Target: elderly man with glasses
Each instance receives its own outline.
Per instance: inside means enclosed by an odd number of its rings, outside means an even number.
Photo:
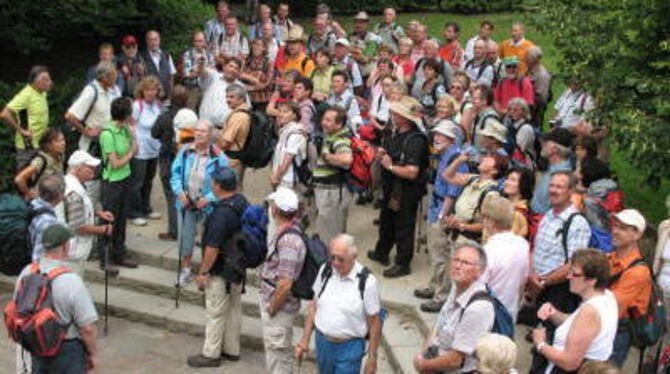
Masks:
[[[377,281],[367,268],[357,261],[358,251],[353,237],[347,234],[340,234],[330,241],[330,261],[322,266],[313,287],[314,298],[309,305],[302,337],[295,348],[295,354],[299,361],[308,349],[312,331],[316,328],[316,346],[317,362],[320,373],[359,373],[363,357],[366,351],[366,337],[370,336],[366,363],[364,369],[365,374],[375,373],[377,366],[377,352],[381,336],[380,299]]]
[[[494,308],[492,303],[479,295],[486,292],[486,285],[479,280],[487,266],[487,257],[483,247],[473,242],[467,242],[456,248],[453,255],[450,266],[450,277],[453,285],[446,302],[441,310],[436,323],[425,345],[426,349],[414,357],[414,365],[417,372],[454,372],[465,373],[476,370],[477,359],[473,356],[478,341],[490,331],[494,322]]]

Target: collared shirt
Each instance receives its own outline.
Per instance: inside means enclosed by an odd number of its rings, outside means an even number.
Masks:
[[[220,35],[215,45],[216,49],[214,53],[216,55],[222,54],[232,56],[236,56],[241,57],[249,55],[249,45],[248,40],[237,30],[233,36],[228,36],[225,32]]]
[[[617,251],[608,254],[611,277],[621,273],[620,278],[611,284],[610,289],[614,294],[616,298],[619,310],[619,319],[630,318],[630,310],[635,309],[638,313],[642,315],[646,314],[652,289],[652,277],[648,266],[642,265],[637,265],[629,269],[627,268],[635,261],[643,258],[638,248],[635,248],[624,257],[620,257]]]
[[[484,39],[481,39],[479,35],[477,35],[468,40],[468,41],[465,48],[464,55],[465,61],[469,61],[470,59],[474,58],[474,47],[476,42]],[[492,39],[489,39],[485,42],[492,41]]]
[[[212,52],[218,52],[218,43],[221,37],[221,36],[225,34],[225,26],[223,22],[220,22],[218,18],[214,18],[208,21],[207,21],[204,28],[207,42],[207,44]]]
[[[447,166],[461,153],[461,149],[457,144],[453,144],[443,152],[440,157],[440,161],[437,170],[432,197],[431,198],[428,213],[428,223],[436,223],[442,210],[444,199],[448,197],[456,200],[461,193],[463,188],[457,185],[449,183],[442,177],[442,175]],[[467,165],[464,163],[457,168],[457,173],[467,173],[468,169]]]
[[[359,64],[355,61],[351,55],[346,55],[341,61],[337,61],[333,58],[332,65],[338,70],[342,70],[346,72],[349,76],[350,84],[353,87],[359,87],[364,84]]]
[[[196,73],[201,59],[204,59],[204,66],[212,68],[215,66],[214,56],[204,48],[202,51],[192,48],[184,52],[182,59],[183,63],[183,71],[185,76],[186,76]],[[197,75],[196,77],[189,77],[184,79],[184,83],[189,87],[193,87],[199,84],[200,79]]]
[[[347,112],[347,126],[351,128],[352,130],[357,131],[358,127],[363,124],[359,106],[356,98],[351,91],[347,89],[342,93],[338,95],[334,93],[331,93],[326,100],[330,106],[339,106]]]
[[[485,244],[484,249],[487,255],[487,266],[483,275],[481,276],[480,281],[487,284],[510,313],[514,320],[516,320],[520,296],[525,284],[530,269],[529,258],[529,244],[527,240],[509,231],[493,234]]]
[[[540,275],[547,275],[567,263],[574,252],[579,249],[587,248],[591,235],[591,229],[586,219],[582,216],[578,216],[574,217],[566,235],[566,239],[567,248],[564,248],[562,231],[569,217],[574,213],[579,211],[572,205],[557,214],[553,208],[547,211],[541,221],[535,238],[533,258],[533,263],[534,271]]]
[[[20,119],[19,113],[24,110],[27,112],[27,117],[28,123],[18,123],[22,126],[27,126],[28,130],[32,132],[31,144],[34,149],[39,148],[39,142],[41,138],[47,131],[49,119],[49,112],[47,98],[47,92],[38,92],[32,85],[28,84],[12,98],[6,106],[15,113],[15,118]],[[15,138],[15,144],[17,149],[25,149],[24,138],[21,134],[17,132]]]
[[[151,58],[152,61],[158,70],[160,67],[160,62],[163,52],[162,50],[158,49],[154,51],[148,49],[148,53]],[[171,55],[167,53],[169,68],[169,74],[172,75],[176,74],[176,69]]]
[[[549,200],[549,185],[552,173],[559,171],[572,171],[572,165],[567,159],[556,164],[550,165],[547,171],[541,176],[536,185],[531,203],[532,212],[542,214],[551,208]]]
[[[262,25],[259,21],[248,27],[248,39],[253,40],[262,36]],[[280,41],[284,40],[282,28],[274,23],[273,28],[273,37]]]
[[[299,276],[302,269],[307,249],[305,244],[301,236],[291,233],[282,235],[284,231],[280,230],[275,230],[275,235],[270,239],[268,247],[268,256],[260,271],[260,277],[275,284],[281,279],[291,279],[295,281]],[[268,307],[276,287],[271,286],[268,282],[262,280],[260,290],[262,305],[263,309]],[[280,310],[288,313],[297,313],[300,308],[300,300],[298,300],[290,292]]]
[[[40,198],[35,198],[30,203],[31,208],[36,211],[44,209],[45,213],[37,215],[30,221],[28,228],[29,236],[33,251],[32,254],[32,262],[39,261],[44,251],[44,247],[42,241],[42,235],[44,230],[51,225],[58,223],[58,219],[54,207],[47,202]]]
[[[388,24],[382,23],[378,24],[375,28],[375,33],[381,38],[381,42],[393,48],[393,50],[396,54],[398,52],[399,40],[405,37],[405,33],[402,27],[394,22]]]
[[[78,119],[83,121],[90,107],[90,112],[83,125],[87,127],[104,127],[111,118],[111,103],[115,98],[120,97],[121,93],[116,86],[107,89],[103,88],[99,81],[95,80],[84,88],[79,96],[67,111],[72,114]],[[85,136],[81,136],[79,143],[79,149],[88,150],[91,140]]]
[[[469,372],[475,370],[477,361],[473,356],[478,340],[492,330],[494,319],[494,309],[492,303],[486,300],[479,300],[467,305],[474,294],[481,291],[487,291],[483,283],[476,281],[460,294],[456,295],[457,286],[451,287],[448,297],[439,314],[434,329],[436,335],[431,338],[431,345],[438,346],[440,354],[444,354],[450,350],[454,350],[466,355],[462,367],[447,371],[445,373],[456,373]]]
[[[318,158],[313,173],[314,181],[317,186],[323,186],[342,185],[346,180],[346,176],[347,170],[341,168],[330,164],[324,158],[323,154],[344,154],[352,152],[350,134],[348,128],[345,127],[340,130],[332,134],[325,135],[321,149],[321,153]]]
[[[378,285],[375,276],[369,273],[366,281],[362,299],[359,287],[359,279],[358,275],[365,267],[357,261],[347,275],[341,275],[334,267],[324,289],[322,275],[325,265],[321,267],[318,276],[314,283],[313,288],[317,303],[315,319],[315,326],[322,333],[329,337],[340,339],[364,338],[368,332],[367,317],[377,315],[381,307]],[[323,293],[319,295],[323,287]]]
[[[494,77],[494,66],[488,63],[484,60],[478,63],[474,59],[466,60],[467,61],[464,66],[464,70],[470,79],[476,82],[481,85],[485,85],[491,88]]]
[[[569,129],[575,126],[584,119],[584,115],[588,112],[593,110],[595,107],[592,97],[586,92],[579,90],[574,91],[568,87],[557,101],[554,107],[557,113],[555,118],[561,121],[561,127]]]

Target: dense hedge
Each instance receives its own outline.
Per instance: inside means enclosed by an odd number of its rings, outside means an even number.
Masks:
[[[468,14],[498,12],[512,10],[518,8],[523,2],[523,0],[425,0],[421,1],[415,0],[303,0],[290,0],[294,13],[305,15],[312,15],[317,4],[324,2],[329,5],[335,13],[342,14],[349,14],[364,10],[370,13],[379,13],[387,6],[392,6],[405,11],[417,11],[436,10]]]

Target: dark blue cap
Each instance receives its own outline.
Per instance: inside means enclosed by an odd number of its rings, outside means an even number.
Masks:
[[[225,166],[223,167],[217,167],[212,176],[213,180],[225,186],[235,186],[237,181],[236,173],[232,168]]]

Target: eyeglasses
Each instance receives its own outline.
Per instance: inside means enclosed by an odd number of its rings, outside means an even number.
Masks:
[[[330,261],[333,262],[341,262],[339,263],[345,262],[345,258],[342,256],[335,255],[331,255],[330,257]]]
[[[516,69],[517,67],[517,65],[506,65],[505,68],[510,69]]]
[[[452,264],[464,265],[473,266],[477,266],[478,264],[478,263],[457,258],[453,258],[452,260]]]

